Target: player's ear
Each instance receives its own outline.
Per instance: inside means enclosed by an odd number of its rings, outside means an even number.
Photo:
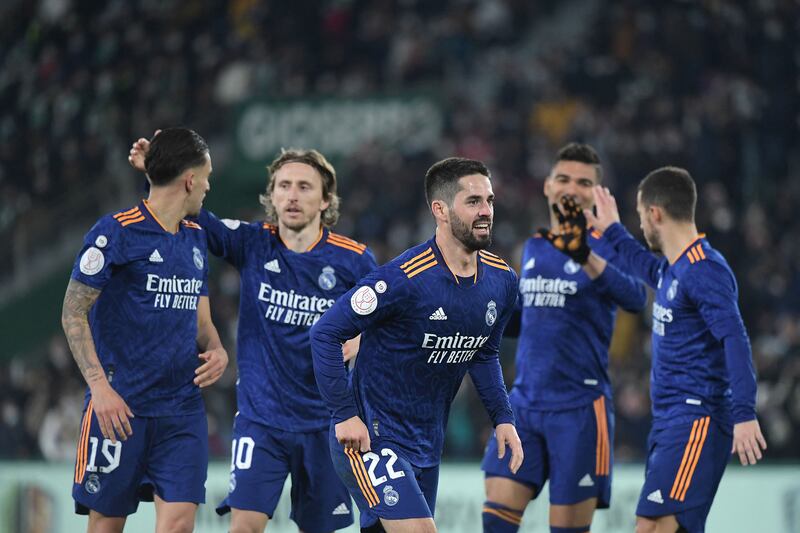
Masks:
[[[191,170],[187,170],[182,177],[183,182],[186,193],[191,193],[195,185],[194,180],[195,174]]]
[[[431,203],[431,210],[433,215],[436,220],[446,221],[448,219],[448,215],[449,209],[445,202],[441,200],[433,200]]]
[[[659,224],[663,222],[664,216],[663,210],[661,207],[654,205],[650,205],[648,208],[651,220],[655,223]]]

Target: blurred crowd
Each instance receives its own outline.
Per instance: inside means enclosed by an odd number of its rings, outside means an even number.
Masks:
[[[4,3],[0,10],[0,237],[12,253],[0,255],[0,278],[13,274],[17,258],[33,252],[42,227],[52,232],[52,213],[82,213],[90,222],[137,187],[124,157],[131,140],[164,125],[186,124],[207,137],[215,155],[230,152],[231,109],[251,97],[362,96],[421,87],[439,93],[446,124],[439,144],[409,152],[370,142],[337,162],[343,208],[337,231],[371,245],[381,263],[431,234],[433,226],[423,200],[422,177],[432,162],[453,154],[484,160],[492,170],[498,199],[493,250],[516,264],[523,240],[548,221],[541,187],[559,147],[572,139],[590,143],[600,151],[607,185],[616,193],[628,228],[639,229],[634,207],[635,185],[649,171],[666,163],[687,167],[699,185],[698,226],[727,258],[738,277],[741,309],[750,334],[759,381],[758,411],[772,459],[800,459],[800,224],[794,213],[800,205],[800,27],[800,9],[793,0],[602,1],[450,0],[235,0],[228,2],[46,0]],[[62,335],[56,335],[36,353],[0,364],[0,457],[72,460],[84,386]],[[620,315],[611,351],[616,411],[616,455],[621,460],[642,460],[649,423],[649,315]],[[453,405],[445,458],[478,459],[491,428],[472,386],[464,386]],[[214,261],[212,295],[213,313],[230,355],[234,356],[239,277],[231,268]],[[233,364],[220,384],[207,391],[212,454],[226,456],[235,404]],[[507,383],[514,381],[514,341],[506,341],[501,352]],[[251,203],[223,215],[248,219],[260,217],[254,189]]]

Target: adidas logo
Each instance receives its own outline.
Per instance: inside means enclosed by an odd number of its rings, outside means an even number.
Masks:
[[[149,257],[149,261],[153,263],[163,263],[164,260],[157,249],[155,249],[151,254]]]
[[[589,474],[588,473],[579,481],[578,485],[581,487],[591,487],[595,485],[595,484],[593,480]]]
[[[333,510],[332,515],[340,515],[349,514],[350,512],[348,508],[345,503],[341,503]]]
[[[529,270],[534,268],[535,264],[535,258],[530,258],[525,264],[523,270]]]
[[[442,307],[439,307],[434,313],[429,316],[430,321],[431,320],[447,320],[447,316],[444,311]]]
[[[274,260],[269,261],[264,264],[264,268],[270,272],[279,273],[281,272],[281,270],[278,262],[277,259],[272,259]]]
[[[647,496],[647,500],[650,501],[660,504],[663,504],[664,502],[662,495],[660,491],[661,490],[656,490],[652,492]]]

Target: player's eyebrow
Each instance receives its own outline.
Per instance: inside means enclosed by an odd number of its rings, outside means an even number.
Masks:
[[[465,201],[476,200],[481,200],[485,198],[487,201],[491,201],[495,199],[495,195],[493,193],[484,197],[483,195],[477,194],[470,195],[465,198]]]

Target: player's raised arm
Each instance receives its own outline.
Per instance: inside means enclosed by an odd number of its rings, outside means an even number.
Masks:
[[[197,315],[198,321],[198,331],[197,342],[200,352],[198,356],[204,363],[196,369],[194,383],[202,388],[213,384],[223,375],[228,363],[228,355],[222,344],[216,328],[212,321],[208,296],[200,296],[198,303]]]
[[[123,399],[112,388],[99,361],[88,321],[88,313],[100,295],[101,291],[71,278],[66,291],[62,309],[62,326],[73,356],[91,391],[94,412],[98,420],[103,436],[116,443],[117,436],[124,441],[133,433],[129,421],[134,415]]]
[[[593,191],[596,213],[589,210],[583,210],[588,223],[602,233],[604,238],[614,246],[624,270],[631,272],[653,288],[657,287],[661,265],[661,261],[634,238],[621,223],[615,198],[608,189],[598,185],[594,187]]]
[[[553,205],[553,209],[559,222],[559,234],[555,235],[549,230],[540,230],[540,234],[558,249],[581,266],[599,292],[608,297],[617,305],[630,312],[639,312],[644,308],[646,301],[646,291],[639,281],[590,249],[588,242],[589,227],[587,217],[594,214],[589,210],[583,211],[573,197],[565,196],[562,200],[562,206]],[[615,213],[615,202],[612,209],[607,204],[598,208],[598,215],[609,219],[601,221],[593,219],[606,228],[605,222],[618,221],[618,217]],[[608,202],[613,202],[613,197],[609,196]]]
[[[643,310],[646,304],[646,292],[642,283],[634,277],[621,270],[612,262],[604,260],[605,266],[601,274],[593,280],[600,293],[608,297],[617,305],[628,312],[637,313]],[[592,256],[598,257],[593,252]]]

